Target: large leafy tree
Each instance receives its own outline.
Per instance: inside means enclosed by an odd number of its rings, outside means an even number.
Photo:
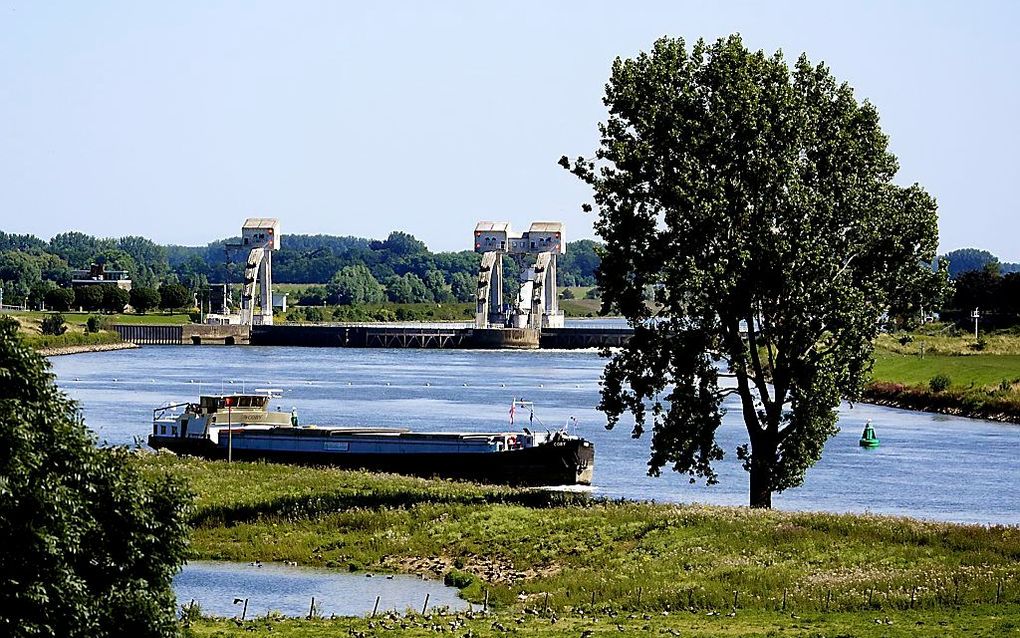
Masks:
[[[328,298],[335,303],[342,305],[351,305],[373,303],[378,303],[384,300],[385,296],[383,288],[375,278],[366,266],[359,264],[345,267],[336,273],[330,280],[327,286]]]
[[[902,313],[939,294],[946,273],[930,269],[937,242],[937,210],[931,197],[917,185],[903,188],[892,183],[897,166],[872,104],[857,102],[849,85],[837,83],[827,68],[801,57],[791,69],[781,56],[748,51],[737,35],[710,44],[663,38],[647,53],[614,62],[604,101],[610,111],[594,158],[560,162],[592,187],[599,214],[595,229],[606,243],[598,273],[604,308],[617,307],[635,328],[634,338],[606,365],[601,405],[612,428],[625,412],[633,413],[635,437],[652,424],[650,472],[657,475],[664,465],[712,483],[718,479],[712,465],[724,455],[716,440],[727,396],[736,394],[749,440],[736,451],[750,475],[750,505],[770,508],[773,493],[802,484],[806,470],[819,459],[825,441],[835,434],[838,402],[859,397],[871,364],[872,343],[882,312]],[[646,304],[644,292],[654,290],[654,304]]]
[[[125,450],[98,448],[82,421],[77,405],[58,390],[45,360],[21,343],[14,320],[0,317],[0,548],[0,635],[16,637],[40,636],[81,637],[128,636],[172,636],[177,634],[172,578],[186,557],[188,495],[181,482],[166,476],[147,481],[134,469]]]

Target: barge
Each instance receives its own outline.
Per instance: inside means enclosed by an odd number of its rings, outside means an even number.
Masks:
[[[273,390],[258,393],[201,396],[197,403],[168,404],[154,410],[149,445],[153,448],[212,459],[263,461],[328,466],[514,485],[591,485],[594,466],[594,447],[589,441],[563,431],[531,432],[527,427],[519,431],[476,432],[417,432],[407,428],[355,427],[299,425],[296,412],[270,411]],[[514,400],[511,410],[511,422],[515,411],[533,411],[531,403]]]

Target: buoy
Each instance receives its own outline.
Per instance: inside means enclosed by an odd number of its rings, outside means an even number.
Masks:
[[[423,384],[427,387],[430,387],[430,382],[425,382],[425,384]]]
[[[867,420],[865,427],[859,442],[859,446],[866,448],[875,448],[879,447],[880,443],[871,424],[871,420]]]

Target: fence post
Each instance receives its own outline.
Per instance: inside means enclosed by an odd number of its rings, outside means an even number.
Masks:
[[[431,594],[427,593],[426,594],[421,614],[424,616],[426,613],[427,608],[430,595]]]
[[[313,616],[315,607],[315,599],[313,595],[311,598],[310,608],[307,620],[311,620]]]
[[[736,609],[738,605],[738,591],[734,589],[733,594],[733,609]]]
[[[380,603],[381,595],[377,595],[371,616],[372,618],[376,615],[379,604]]]
[[[782,604],[782,611],[785,611],[787,606],[787,591],[788,591],[785,587],[783,591]]]
[[[489,594],[488,589],[485,589],[484,592],[483,607],[483,611],[487,611],[488,607],[488,600]]]

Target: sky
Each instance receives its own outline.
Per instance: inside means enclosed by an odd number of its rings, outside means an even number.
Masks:
[[[614,57],[633,57],[665,34],[693,41],[740,33],[750,49],[782,50],[791,63],[803,51],[876,106],[901,168],[896,182],[922,184],[940,203],[940,249],[979,246],[1007,261],[1020,261],[1020,216],[1013,190],[1020,179],[1020,2],[604,2],[599,0],[548,2],[216,2],[28,2],[0,0],[0,230],[48,237],[72,229],[99,236],[144,235],[160,243],[199,245],[238,233],[244,217],[279,217],[283,232],[384,237],[392,230],[411,232],[435,250],[471,249],[471,230],[478,220],[506,220],[519,230],[540,219],[565,221],[569,240],[593,236],[593,217],[579,208],[591,195],[584,184],[555,164],[560,156],[591,156],[597,144],[596,123],[606,118],[601,96]]]

